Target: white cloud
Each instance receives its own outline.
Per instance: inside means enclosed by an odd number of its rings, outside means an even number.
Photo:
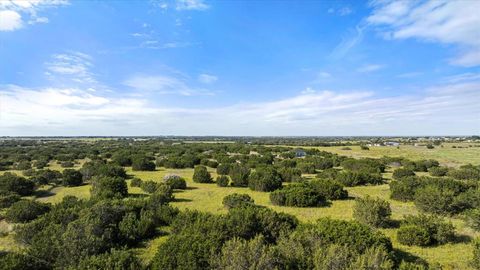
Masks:
[[[186,82],[179,78],[171,76],[161,75],[147,75],[139,74],[141,75],[136,75],[126,80],[124,84],[137,90],[141,92],[154,92],[160,94],[175,94],[185,96],[208,95],[214,95],[214,92],[207,89],[195,88],[188,86]]]
[[[331,54],[332,57],[338,59],[342,58],[353,48],[360,42],[362,41],[364,35],[364,31],[366,26],[362,25],[357,25],[354,30],[349,32],[348,36],[342,38],[341,42],[336,46]]]
[[[480,22],[480,16],[478,15],[480,8],[480,1],[461,1],[431,0],[426,2],[410,1],[376,1],[372,2],[373,12],[366,20],[371,24],[387,27],[379,29],[389,38],[398,39],[416,38],[428,42],[434,42],[458,45],[459,55],[450,61],[453,64],[463,66],[475,66],[480,65]]]
[[[373,72],[381,69],[385,67],[383,65],[375,64],[368,64],[358,68],[357,71],[357,72],[364,73]]]
[[[179,10],[198,10],[200,11],[208,9],[210,7],[202,0],[176,0],[176,9]]]
[[[332,76],[330,73],[326,72],[319,72],[318,75],[319,78],[327,79],[325,78],[331,78]]]
[[[474,134],[479,132],[480,120],[480,80],[463,83],[447,84],[429,87],[426,91],[404,96],[387,97],[378,96],[372,91],[352,91],[338,92],[319,90],[308,88],[299,95],[288,98],[261,102],[243,103],[226,106],[197,109],[191,108],[161,107],[143,99],[116,97],[93,94],[86,90],[65,88],[50,88],[32,89],[15,86],[0,86],[0,135],[160,135],[164,134],[199,135],[215,134],[220,135],[439,135]]]
[[[0,31],[13,31],[21,28],[23,23],[22,22],[21,16],[18,12],[11,10],[0,10]]]
[[[412,78],[417,77],[423,74],[422,72],[406,72],[408,73],[403,73],[396,76],[399,78]]]
[[[47,75],[53,80],[63,80],[68,79],[78,83],[91,84],[95,84],[97,82],[93,74],[90,70],[93,66],[92,62],[92,57],[86,54],[78,52],[73,52],[66,54],[56,54],[52,56],[52,61],[45,63],[47,71]]]
[[[0,31],[12,31],[20,29],[24,24],[22,19],[22,15],[29,19],[27,20],[28,24],[44,23],[48,23],[48,17],[39,17],[37,13],[45,9],[49,8],[68,4],[68,1],[64,0],[2,0],[0,3]]]
[[[345,16],[350,14],[354,11],[349,7],[342,7],[344,8],[340,8],[338,11],[339,15],[341,16]]]
[[[218,77],[213,75],[207,74],[201,74],[198,76],[198,80],[202,83],[208,84],[216,82],[218,79]]]

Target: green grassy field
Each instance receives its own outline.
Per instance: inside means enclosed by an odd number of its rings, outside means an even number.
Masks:
[[[179,174],[187,179],[188,189],[174,192],[176,200],[171,204],[181,209],[193,209],[215,213],[226,213],[226,209],[222,205],[222,200],[224,196],[234,193],[242,193],[250,195],[257,204],[269,207],[277,211],[294,215],[304,222],[313,221],[322,217],[330,217],[338,219],[352,220],[354,200],[333,201],[331,205],[326,207],[308,208],[282,207],[271,205],[268,193],[252,191],[247,188],[226,187],[226,188],[218,187],[214,184],[205,184],[195,183],[191,180],[193,173],[193,169],[162,169],[152,172],[133,172],[128,168],[128,173],[143,180],[149,180],[160,181],[164,175],[171,173]],[[404,246],[396,242],[396,229],[382,229],[383,233],[390,237],[395,248],[426,260],[431,263],[437,262],[455,269],[468,269],[468,264],[472,251],[469,243],[465,242],[425,248]],[[392,209],[392,219],[401,220],[404,215],[417,213],[415,206],[411,203],[406,203],[395,201],[389,199],[389,184],[375,186],[363,186],[347,188],[351,197],[360,197],[368,195],[382,198],[390,202]],[[90,186],[86,186],[66,188],[60,187],[51,190],[54,195],[38,199],[46,202],[58,203],[64,195],[73,195],[83,198],[88,198]],[[167,236],[161,236],[146,242],[136,250],[141,258],[148,262],[153,257],[158,246],[165,240]],[[463,221],[458,219],[449,219],[455,226],[461,239],[465,239],[479,235],[466,227]],[[142,193],[141,189],[136,187],[129,187],[129,193]],[[211,170],[213,177],[216,173]]]
[[[397,149],[396,147],[380,146],[372,146],[368,148],[371,150],[361,150],[359,146],[348,146],[353,150],[342,150],[344,146],[322,147],[303,147],[306,148],[313,148],[334,153],[341,155],[353,157],[361,157],[380,158],[384,156],[399,157],[403,157],[414,160],[427,159],[437,159],[442,165],[447,166],[455,167],[469,163],[474,164],[480,164],[480,148],[478,144],[464,143],[444,143],[443,147],[437,146],[433,149],[428,149],[424,146],[402,145]],[[460,146],[463,148],[452,148],[452,146]],[[476,146],[477,147],[469,147],[469,145]]]
[[[175,173],[187,179],[188,189],[175,192],[175,201],[171,204],[181,209],[194,209],[216,213],[227,213],[221,203],[224,196],[234,193],[242,193],[250,195],[257,204],[271,208],[276,211],[288,213],[294,215],[303,222],[313,221],[321,217],[330,217],[338,219],[351,220],[353,213],[354,198],[368,195],[382,198],[390,202],[392,210],[392,218],[397,221],[402,219],[404,215],[417,213],[415,206],[411,203],[406,203],[390,200],[389,196],[390,192],[388,184],[373,186],[363,186],[347,188],[352,199],[340,201],[333,201],[331,205],[326,207],[308,208],[282,207],[271,205],[268,193],[252,191],[247,188],[219,187],[214,184],[201,184],[192,182],[193,169],[167,169],[161,168],[151,172],[135,172],[128,168],[126,173],[144,180],[161,181],[164,175],[171,173]],[[469,269],[468,261],[471,259],[472,249],[467,239],[480,235],[467,227],[461,219],[449,219],[455,226],[460,240],[456,243],[425,248],[404,246],[398,243],[396,239],[396,228],[380,230],[390,237],[395,248],[407,253],[424,259],[430,263],[439,263],[447,267],[446,269]],[[403,156],[414,159],[434,158],[449,166],[456,166],[467,163],[480,164],[480,148],[452,148],[448,146],[431,150],[416,148],[412,146],[403,146],[399,149],[387,147],[371,147],[369,151],[361,150],[351,146],[352,150],[341,150],[341,147],[332,147],[318,148],[323,150],[356,157],[380,157],[385,155],[394,156]],[[45,202],[58,203],[65,195],[72,195],[82,198],[89,198],[90,185],[85,185],[78,187],[54,187],[46,186],[42,188],[47,192],[37,199]],[[139,256],[146,262],[152,259],[158,247],[168,236],[163,235],[144,243],[139,247],[135,249]],[[7,250],[18,248],[13,240],[12,236],[9,234],[0,238],[0,249]],[[129,187],[129,192],[133,194],[138,193],[143,193],[139,187]],[[52,169],[62,169],[56,164],[51,164]],[[209,169],[215,179],[216,175],[214,169]],[[384,177],[389,178],[392,171],[385,173]]]

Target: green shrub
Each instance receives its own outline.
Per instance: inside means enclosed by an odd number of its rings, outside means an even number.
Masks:
[[[480,268],[480,237],[477,237],[473,242],[472,240],[473,250],[473,259],[471,263],[472,267],[477,270],[479,270]]]
[[[425,246],[435,244],[443,244],[453,241],[455,236],[454,228],[452,224],[444,222],[441,218],[435,216],[420,215],[416,216],[406,216],[400,228],[397,232],[397,238],[400,243],[407,245],[414,245]]]
[[[324,197],[307,184],[299,184],[293,184],[286,186],[282,189],[276,190],[270,193],[270,198],[271,202],[275,205],[285,206],[306,207],[318,206],[326,204],[326,198]]]
[[[224,163],[220,164],[216,167],[217,174],[220,175],[227,175],[229,174],[230,164],[222,164]]]
[[[429,185],[424,187],[420,188],[415,191],[414,200],[416,207],[423,211],[428,213],[441,214],[449,214],[456,213],[457,211],[454,206],[455,195],[455,191],[448,189],[442,189],[436,186]]]
[[[156,205],[162,205],[166,204],[174,199],[173,190],[171,186],[166,184],[161,184],[159,185],[157,184],[155,191],[151,194],[149,199],[151,203],[155,204]]]
[[[83,182],[83,175],[79,171],[72,169],[65,169],[62,174],[63,181],[63,185],[66,186],[78,186],[82,184]]]
[[[415,176],[415,172],[412,170],[405,168],[399,168],[394,171],[392,175],[392,178],[398,180],[402,178],[411,176]]]
[[[1,191],[0,194],[0,209],[9,207],[13,204],[21,199],[21,196],[16,193],[7,191]]]
[[[30,180],[25,179],[25,178],[12,173],[7,172],[2,175],[0,175],[0,191],[9,192],[13,192],[17,193],[22,196],[27,196],[32,195],[32,194],[34,190],[34,182]]]
[[[140,187],[144,192],[149,193],[154,193],[156,190],[158,186],[158,185],[155,181],[149,180],[147,181],[142,181]]]
[[[9,270],[20,270],[27,269],[44,270],[51,269],[45,262],[38,258],[33,257],[25,254],[10,252],[2,252],[0,255],[0,269]]]
[[[364,254],[360,255],[354,263],[352,264],[351,269],[373,269],[390,270],[394,269],[394,262],[391,257],[388,251],[381,247],[373,247],[366,250]]]
[[[279,173],[283,182],[296,182],[299,178],[300,180],[301,176],[302,172],[297,168],[284,167],[280,167],[278,170]]]
[[[165,183],[169,185],[174,189],[185,189],[188,187],[184,178],[178,175],[174,174],[168,174],[163,177],[164,184]]]
[[[232,182],[232,186],[240,187],[244,187],[248,186],[248,180],[250,173],[250,169],[247,167],[243,165],[235,163],[230,167],[229,171],[229,175],[231,179]]]
[[[139,178],[136,177],[132,179],[130,183],[131,187],[141,187],[141,185],[143,181]]]
[[[390,185],[390,198],[395,200],[404,201],[413,201],[415,197],[415,193],[418,188],[422,185],[421,181],[416,177],[407,177],[400,180],[395,180],[390,182],[389,187]]]
[[[97,199],[101,199],[122,198],[128,196],[128,188],[125,179],[120,177],[112,177],[100,176],[92,179],[92,187],[90,191],[92,198]]]
[[[229,209],[237,207],[241,207],[246,205],[250,205],[254,204],[254,200],[248,195],[246,194],[242,194],[234,193],[224,197],[222,203],[227,209]]]
[[[317,179],[319,180],[314,180],[310,182],[311,187],[317,191],[318,193],[324,197],[329,200],[338,200],[347,199],[348,197],[348,192],[344,189],[343,185],[334,180],[326,179]]]
[[[230,181],[229,177],[225,175],[221,175],[219,176],[218,176],[216,180],[217,186],[222,187],[227,187]]]
[[[212,178],[210,174],[205,166],[199,165],[194,168],[193,181],[199,183],[210,183],[212,182]]]
[[[444,176],[449,172],[447,171],[449,171],[447,167],[432,167],[428,169],[428,170],[431,176],[439,177]]]
[[[133,252],[127,250],[123,250],[111,249],[110,252],[92,256],[84,258],[76,266],[68,269],[89,270],[95,269],[128,270],[134,270],[143,268],[140,260],[135,256]]]
[[[371,198],[368,196],[364,198],[357,198],[355,201],[353,216],[356,220],[362,223],[375,227],[386,227],[389,222],[391,214],[391,210],[390,205],[387,201],[377,198]]]
[[[467,211],[466,210],[465,215],[466,223],[469,224],[467,225],[477,231],[480,231],[480,209],[471,209]]]
[[[147,157],[139,155],[132,157],[132,170],[135,171],[154,171],[156,167],[154,162],[153,162]]]
[[[404,245],[409,245],[409,246],[413,245],[420,246],[427,246],[431,244],[431,237],[426,229],[422,227],[414,225],[406,225],[400,227],[397,232],[397,238],[398,242]]]
[[[44,214],[50,210],[50,205],[34,201],[26,200],[21,200],[14,203],[7,211],[5,215],[7,221],[15,223],[25,223],[37,218],[39,216]]]
[[[282,184],[281,178],[277,171],[271,167],[260,167],[262,168],[257,168],[257,170],[250,174],[248,182],[248,187],[252,190],[268,192],[281,188]]]
[[[339,173],[335,176],[335,180],[336,180],[344,185],[349,187],[353,186],[371,184],[373,185],[382,184],[384,180],[383,179],[380,173],[370,173],[359,171],[345,171]]]
[[[280,269],[283,267],[281,259],[277,253],[272,248],[265,244],[264,238],[262,236],[258,236],[253,239],[248,241],[240,238],[235,238],[226,242],[223,246],[219,254],[212,256],[211,260],[213,269]]]
[[[350,265],[355,261],[355,259],[358,255],[358,253],[347,246],[334,244],[322,248],[317,250],[314,255],[313,263],[315,267],[315,270],[339,270],[350,269]]]

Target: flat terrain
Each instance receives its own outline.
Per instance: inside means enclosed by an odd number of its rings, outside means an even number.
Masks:
[[[292,214],[304,222],[313,221],[321,217],[330,217],[338,219],[351,220],[353,212],[354,198],[368,195],[382,198],[390,202],[394,220],[401,220],[404,215],[417,213],[416,207],[412,204],[389,200],[389,184],[374,186],[363,186],[347,188],[351,199],[340,201],[334,201],[330,206],[314,208],[298,208],[273,206],[270,202],[268,193],[252,191],[247,188],[219,187],[215,184],[201,184],[192,182],[193,169],[168,169],[160,168],[152,172],[133,172],[131,168],[127,168],[127,173],[143,180],[161,181],[164,175],[172,173],[180,175],[187,179],[188,190],[175,191],[175,200],[172,204],[180,209],[194,209],[216,213],[227,213],[222,204],[222,198],[233,193],[244,193],[249,195],[254,199],[256,204],[266,206],[278,211]],[[355,157],[362,157],[403,156],[412,159],[426,159],[431,158],[439,160],[443,165],[458,166],[468,163],[480,164],[480,147],[453,148],[447,145],[442,148],[429,149],[410,146],[402,146],[398,149],[394,147],[370,147],[370,150],[361,150],[353,145],[352,150],[341,150],[342,147],[318,147],[318,149]],[[431,263],[439,263],[450,269],[469,269],[468,262],[471,258],[472,251],[468,239],[480,235],[472,231],[459,219],[450,219],[457,229],[458,239],[456,243],[424,248],[404,246],[396,242],[396,228],[381,230],[390,237],[395,248],[408,254],[419,257]],[[55,203],[60,201],[65,195],[72,195],[82,198],[89,198],[90,185],[75,187],[57,187],[45,186],[37,199],[41,201]],[[147,242],[136,250],[141,258],[145,261],[149,261],[154,255],[159,245],[165,240],[167,236],[161,236]],[[13,240],[12,235],[0,237],[0,249],[9,250],[18,248]],[[0,224],[0,233],[12,230],[7,224]],[[141,188],[129,187],[129,193],[142,193]],[[60,170],[63,169],[54,163],[49,167]],[[384,174],[385,179],[391,177],[391,170]],[[216,175],[214,170],[210,168],[209,169],[215,179]],[[81,163],[76,165],[77,169]]]
[[[315,148],[324,151],[335,153],[346,156],[355,157],[361,157],[380,158],[384,156],[397,157],[403,157],[414,160],[427,159],[433,159],[438,160],[443,166],[457,167],[468,163],[475,164],[480,164],[480,145],[472,143],[445,143],[441,146],[437,146],[433,149],[428,149],[424,146],[402,145],[398,147],[386,146],[370,146],[368,150],[361,150],[359,146],[349,146],[350,150],[343,150],[345,146],[319,147],[303,147],[306,148]],[[458,148],[453,148],[454,146]]]

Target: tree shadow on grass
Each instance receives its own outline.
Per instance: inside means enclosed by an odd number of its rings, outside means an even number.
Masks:
[[[191,199],[181,198],[176,198],[172,201],[175,202],[191,202],[192,200]]]
[[[462,234],[456,234],[453,240],[453,243],[468,243],[472,241],[472,237],[468,235]]]
[[[52,196],[57,195],[49,190],[37,190],[36,192],[35,190],[34,196],[37,198],[43,198]]]
[[[387,225],[386,228],[399,228],[401,224],[401,220],[398,220],[393,219],[389,220]]]
[[[415,255],[405,251],[398,249],[395,248],[393,251],[395,253],[395,257],[398,258],[398,263],[401,263],[399,262],[404,261],[412,263],[422,264],[426,266],[428,266],[428,263],[423,259]]]

